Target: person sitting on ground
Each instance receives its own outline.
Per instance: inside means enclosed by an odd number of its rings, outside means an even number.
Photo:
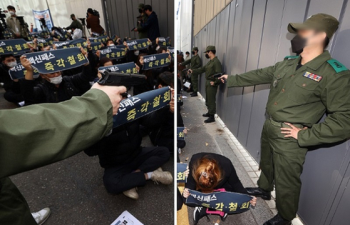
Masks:
[[[9,70],[17,65],[17,63],[16,59],[13,54],[9,54],[7,55],[2,55],[1,59],[0,72],[0,82],[3,83],[3,86],[5,90],[4,97],[7,101],[12,102],[17,104],[18,103],[22,101],[23,101],[23,96],[21,95],[20,86],[19,80],[17,79],[12,80],[9,74]]]
[[[189,164],[189,173],[183,194],[183,196],[185,199],[189,197],[189,190],[196,190],[205,193],[210,193],[214,192],[214,190],[223,188],[229,192],[235,192],[243,194],[248,194],[246,190],[243,186],[237,175],[234,167],[231,161],[226,157],[218,154],[212,153],[199,153],[193,155]],[[194,220],[196,224],[202,217],[206,216],[206,210],[202,210],[202,207],[195,207],[194,216]],[[256,197],[254,197],[250,202],[251,205],[256,206]],[[227,214],[225,214],[223,218],[226,218]]]
[[[137,200],[139,196],[135,188],[146,185],[147,180],[151,180],[158,183],[169,185],[173,182],[173,178],[170,172],[162,171],[161,166],[169,160],[170,154],[167,148],[163,147],[141,147],[142,138],[140,128],[140,124],[146,127],[153,126],[159,120],[158,118],[162,116],[162,110],[158,110],[141,118],[116,128],[114,128],[112,134],[104,138],[96,144],[85,150],[85,153],[90,156],[98,155],[101,167],[105,168],[103,179],[106,190],[112,194],[118,194],[122,193],[128,197]]]
[[[47,74],[40,74],[40,75],[44,81],[43,84],[35,85],[33,79],[33,69],[28,59],[24,55],[20,57],[22,66],[27,70],[24,78],[21,83],[21,92],[24,98],[26,105],[41,103],[55,103],[60,102],[71,99],[74,96],[79,96],[85,93],[91,87],[90,82],[93,81],[96,76],[92,71],[89,63],[84,65],[82,73],[70,76],[66,76],[62,77],[62,73],[60,71],[58,72]],[[81,47],[81,52],[87,57],[87,52]],[[89,56],[93,53],[89,52]]]

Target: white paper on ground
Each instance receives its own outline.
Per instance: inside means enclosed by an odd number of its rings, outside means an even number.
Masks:
[[[187,88],[191,87],[190,86],[190,83],[189,82],[185,82],[183,85]]]
[[[131,214],[126,210],[110,225],[144,225]]]

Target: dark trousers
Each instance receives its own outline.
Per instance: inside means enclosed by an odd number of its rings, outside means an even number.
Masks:
[[[9,178],[2,178],[0,181],[0,224],[3,225],[11,224],[12,225],[24,225],[22,224],[31,225],[38,225],[34,219],[31,214],[29,207],[25,199],[17,188],[12,182]]]
[[[160,167],[169,160],[170,155],[169,150],[165,147],[144,147],[138,156],[134,158],[132,162],[122,165],[117,165],[114,167],[105,169],[103,179],[105,187],[108,192],[112,194],[119,194],[134,187],[143,186],[146,184],[145,173],[153,171]],[[133,172],[136,170],[140,170],[140,172]]]
[[[24,99],[22,95],[14,92],[12,91],[8,91],[4,93],[4,97],[8,102],[17,103],[23,101],[24,101]]]

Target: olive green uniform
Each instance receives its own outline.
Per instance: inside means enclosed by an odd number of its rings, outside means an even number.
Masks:
[[[6,177],[19,173],[50,164],[64,159],[80,152],[93,144],[105,136],[112,128],[113,121],[112,116],[113,112],[111,103],[107,95],[99,90],[93,89],[80,97],[73,97],[71,100],[60,103],[35,105],[13,110],[0,110],[0,119],[2,124],[0,130],[0,224],[23,225],[37,225],[31,214],[29,208],[24,198],[14,184]]]
[[[201,59],[198,54],[187,60],[185,62],[181,63],[184,66],[190,64],[190,69],[193,70],[200,68],[202,66],[202,62]],[[194,75],[192,72],[191,77],[191,83],[193,90],[193,92],[197,93],[198,91],[198,74]]]
[[[141,23],[140,24],[139,22],[137,26],[139,39],[141,39],[148,38],[147,31],[148,30],[143,30],[141,24]],[[143,16],[141,13],[140,15],[143,22],[142,23],[143,23],[148,20],[146,19],[148,18],[146,14],[144,12]]]
[[[205,72],[206,84],[205,88],[206,94],[206,105],[208,109],[208,113],[211,115],[215,115],[216,113],[216,98],[217,88],[220,83],[218,79],[215,79],[212,75],[222,72],[222,68],[221,63],[217,57],[216,56],[208,62],[205,66],[199,68],[192,71],[192,76],[197,76],[200,74]],[[209,84],[212,80],[216,83],[213,85]]]
[[[264,124],[261,140],[261,156],[260,167],[262,172],[258,181],[259,187],[266,191],[272,191],[275,183],[276,193],[276,206],[279,213],[285,220],[292,220],[297,214],[301,184],[300,176],[302,172],[306,154],[309,146],[313,146],[325,143],[333,143],[350,138],[350,71],[338,61],[332,59],[328,51],[325,52],[296,70],[301,58],[297,56],[286,57],[284,61],[278,63],[273,66],[248,72],[240,75],[229,76],[227,82],[228,87],[238,87],[262,84],[271,84],[266,110],[269,117]],[[293,138],[285,138],[280,129],[282,127],[289,127],[283,123],[288,122],[299,128],[308,127],[308,129],[299,131],[297,140]],[[327,111],[328,115],[323,122],[317,123]]]

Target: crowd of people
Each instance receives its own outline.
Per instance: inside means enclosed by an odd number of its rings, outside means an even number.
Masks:
[[[13,5],[8,7],[10,14],[8,27],[13,31],[13,39],[22,38],[27,40],[27,44],[30,48],[27,53],[54,51],[58,50],[58,44],[65,41],[85,39],[85,45],[80,46],[80,51],[89,62],[80,67],[49,73],[42,73],[38,76],[35,75],[33,64],[25,54],[1,54],[0,81],[5,91],[4,98],[8,101],[22,107],[27,112],[31,109],[34,113],[36,108],[40,107],[42,103],[53,103],[45,106],[54,108],[76,100],[80,96],[87,98],[91,92],[91,86],[109,93],[112,89],[95,84],[105,73],[98,68],[130,63],[134,63],[135,69],[130,72],[145,75],[144,81],[140,84],[134,85],[132,96],[165,87],[171,87],[171,102],[166,106],[145,116],[115,128],[108,132],[100,132],[99,138],[93,138],[85,146],[71,150],[76,153],[83,150],[89,157],[98,156],[101,167],[104,168],[103,181],[107,192],[113,194],[122,194],[133,199],[138,199],[137,187],[146,185],[148,179],[149,180],[166,185],[173,183],[173,177],[170,172],[161,170],[162,165],[166,163],[174,152],[174,93],[174,67],[171,53],[167,46],[160,45],[160,36],[157,17],[151,6],[143,4],[139,6],[141,19],[135,31],[139,33],[139,38],[148,38],[147,47],[142,49],[130,49],[127,42],[134,40],[128,37],[122,38],[116,36],[109,38],[99,23],[99,15],[92,9],[87,9],[87,28],[91,29],[91,37],[86,37],[82,32],[82,25],[73,14],[71,15],[72,23],[66,28],[53,27],[49,34],[45,33],[43,38],[53,38],[52,45],[48,41],[40,45],[39,37],[17,31],[18,25]],[[18,171],[1,174],[0,179],[1,196],[0,201],[0,224],[24,224],[16,221],[27,221],[26,224],[42,224],[50,214],[50,210],[46,208],[36,213],[30,214],[34,217],[30,219],[29,207],[21,194],[7,177],[28,169],[22,169]],[[168,64],[154,68],[145,68],[144,56],[155,55],[161,53],[168,54],[167,58]],[[125,49],[125,57],[116,58],[102,56],[102,51],[116,46]],[[8,71],[20,64],[26,71],[23,78],[12,79]],[[97,50],[92,47],[92,37],[96,38],[106,36],[105,40],[100,43],[101,47]],[[1,201],[5,197],[14,200],[18,199],[17,209],[12,209],[7,201]],[[50,159],[46,162],[36,163],[36,158],[32,158],[34,164],[30,168],[34,168],[57,161]],[[142,139],[148,136],[153,146],[142,146]],[[62,154],[59,160],[73,154],[68,154]],[[97,118],[85,118],[92,121]],[[71,122],[73,131],[75,122]],[[113,114],[118,113],[113,109]],[[65,30],[71,30],[70,34]],[[42,138],[40,142],[46,142]],[[21,168],[19,161],[17,166]]]

